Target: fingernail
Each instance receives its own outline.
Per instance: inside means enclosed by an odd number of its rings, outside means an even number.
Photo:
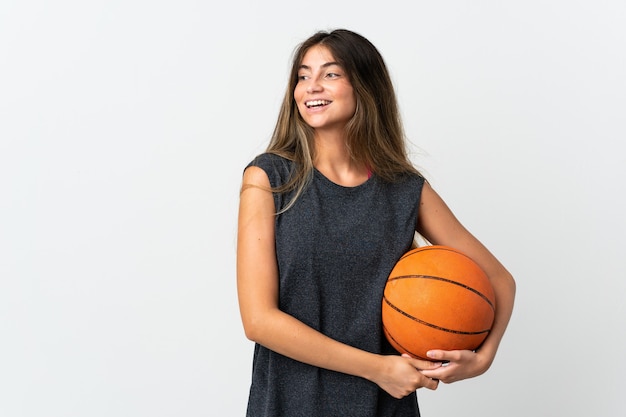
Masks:
[[[434,353],[430,351],[428,351],[427,354],[428,357],[434,357]]]

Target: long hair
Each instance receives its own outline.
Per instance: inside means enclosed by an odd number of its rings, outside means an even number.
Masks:
[[[295,191],[294,196],[283,211],[289,208],[301,194],[313,175],[313,162],[315,158],[314,131],[300,116],[294,97],[294,91],[298,82],[298,72],[304,56],[311,47],[321,45],[327,48],[346,73],[354,91],[356,102],[356,111],[346,126],[345,136],[346,144],[352,159],[356,162],[365,164],[374,174],[391,183],[403,174],[410,173],[420,174],[410,161],[408,156],[404,131],[392,82],[384,60],[379,52],[371,42],[361,35],[345,29],[337,29],[332,31],[319,31],[304,41],[295,49],[288,84],[270,142],[267,148],[267,152],[279,155],[295,162],[295,169],[290,180],[274,192]]]

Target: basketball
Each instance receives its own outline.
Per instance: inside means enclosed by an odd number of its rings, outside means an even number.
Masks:
[[[433,349],[450,350],[474,350],[480,346],[487,336],[493,323],[495,312],[495,295],[487,275],[473,260],[453,248],[434,245],[411,250],[402,256],[395,265],[390,274],[385,285],[382,306],[382,319],[384,334],[392,346],[400,353],[406,353],[416,358],[428,360],[426,352]]]

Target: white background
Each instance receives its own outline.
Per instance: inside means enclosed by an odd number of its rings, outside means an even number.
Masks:
[[[316,30],[343,27],[362,33],[380,49],[391,70],[416,163],[462,221],[513,273],[519,285],[515,312],[492,369],[478,378],[418,393],[424,416],[623,416],[626,368],[624,247],[626,103],[626,4],[622,1],[358,1],[302,3],[276,0],[239,2],[108,0],[83,1],[5,0],[0,4],[0,415],[8,417],[244,416],[251,368],[252,343],[243,337],[235,290],[235,239],[239,181],[245,164],[266,147],[284,91],[292,50]]]

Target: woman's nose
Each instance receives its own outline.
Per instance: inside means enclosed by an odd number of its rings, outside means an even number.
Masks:
[[[317,80],[313,79],[312,78],[307,86],[307,90],[306,88],[307,93],[319,92],[320,91],[323,89],[321,85]]]

